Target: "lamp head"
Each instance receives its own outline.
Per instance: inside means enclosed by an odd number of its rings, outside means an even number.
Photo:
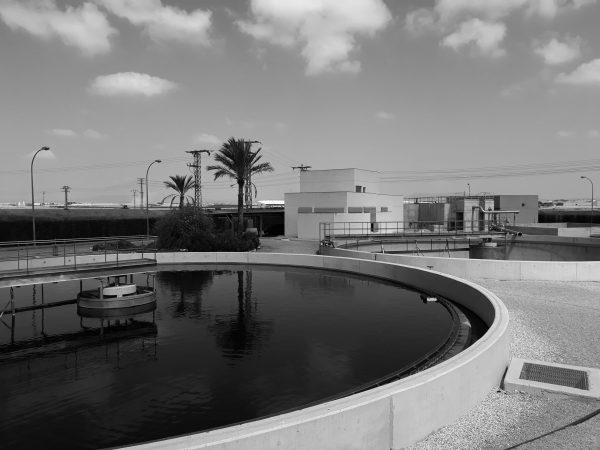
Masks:
[[[161,163],[162,161],[158,159],[154,161],[157,163]]]
[[[48,146],[44,146],[40,148],[42,149],[40,150],[42,150],[46,151],[50,149]]]

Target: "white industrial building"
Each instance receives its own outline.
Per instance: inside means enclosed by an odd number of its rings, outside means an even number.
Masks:
[[[313,170],[300,172],[300,193],[285,193],[285,236],[304,239],[319,239],[319,224],[341,222],[354,224],[344,226],[355,227],[357,233],[367,225],[371,231],[378,231],[380,222],[402,222],[404,217],[403,204],[404,197],[400,195],[390,195],[381,193],[379,172],[351,168],[349,169]]]

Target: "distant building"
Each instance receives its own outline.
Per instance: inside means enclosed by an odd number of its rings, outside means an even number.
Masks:
[[[424,197],[408,199],[405,205],[405,219],[409,228],[424,227],[441,231],[488,231],[491,225],[507,226],[521,224],[538,223],[538,195],[486,195],[464,196],[430,197]]]
[[[404,217],[403,196],[380,194],[380,173],[372,171],[350,168],[351,169],[309,170],[300,172],[300,193],[284,193],[285,211],[285,236],[304,239],[319,239],[319,223],[352,222],[357,231],[367,226],[373,231],[377,231],[379,222],[402,222]]]
[[[529,224],[538,223],[538,202],[539,200],[537,195],[494,195],[494,210],[517,210],[519,212],[515,219],[515,224]]]
[[[284,201],[282,200],[260,200],[256,202],[258,207],[261,208],[283,208],[284,206]]]

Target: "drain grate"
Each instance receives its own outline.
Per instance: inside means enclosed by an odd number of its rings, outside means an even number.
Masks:
[[[520,379],[545,383],[563,386],[585,390],[589,390],[589,386],[587,372],[579,370],[528,363],[523,363],[522,371],[519,377]]]

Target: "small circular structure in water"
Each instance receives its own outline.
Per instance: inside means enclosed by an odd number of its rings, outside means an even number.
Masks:
[[[0,373],[5,391],[0,423],[4,448],[52,447],[69,448],[93,448],[124,445],[203,431],[274,415],[364,390],[419,364],[445,346],[456,325],[451,308],[426,294],[398,284],[359,275],[322,270],[269,266],[216,266],[208,270],[182,266],[158,274],[156,281],[156,328],[124,326],[104,340],[90,339],[89,329],[83,340],[74,336],[79,322],[74,305],[61,307],[54,339],[45,352],[30,352],[2,346]],[[69,336],[68,345],[59,345],[61,333]]]

